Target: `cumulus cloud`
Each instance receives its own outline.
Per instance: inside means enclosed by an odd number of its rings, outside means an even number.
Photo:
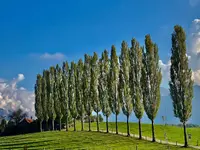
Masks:
[[[197,6],[200,2],[200,0],[189,0],[189,4],[193,7]]]
[[[25,78],[23,74],[19,74],[18,77],[9,82],[0,82],[0,109],[3,109],[6,114],[7,114],[20,108],[24,111],[28,113],[29,116],[35,116],[34,105],[34,93],[26,90],[26,89],[22,87],[18,88],[17,85],[20,81],[24,80]]]
[[[189,60],[189,65],[192,69],[193,72],[192,77],[195,83],[195,84],[200,85],[200,19],[195,19],[192,23],[189,33],[188,40],[187,56]],[[170,78],[169,79],[170,71],[170,67],[171,63],[169,61],[167,64],[163,63],[160,59],[160,66],[162,70],[163,78],[163,80],[168,82]]]
[[[48,59],[59,60],[63,60],[65,57],[65,55],[61,53],[55,53],[53,54],[47,53],[44,54],[39,57],[42,59]]]

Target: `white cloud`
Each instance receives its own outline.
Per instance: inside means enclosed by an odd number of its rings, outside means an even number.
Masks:
[[[47,53],[44,54],[39,57],[42,59],[50,59],[59,60],[63,60],[65,57],[65,55],[61,53],[55,53],[53,54]]]
[[[17,87],[17,84],[21,81],[25,79],[24,75],[20,73],[16,79],[14,78],[12,81],[8,82],[0,83],[0,109],[3,109],[7,114],[19,108],[23,109],[24,111],[28,113],[29,116],[35,116],[34,103],[34,93],[29,91],[22,87],[20,88]]]
[[[189,0],[189,4],[193,7],[197,6],[200,2],[200,0]]]
[[[159,63],[160,69],[161,67],[162,75],[162,80],[164,84],[168,84],[168,82],[170,79],[170,71],[171,61],[168,61],[166,64],[162,62],[164,61],[160,60]]]

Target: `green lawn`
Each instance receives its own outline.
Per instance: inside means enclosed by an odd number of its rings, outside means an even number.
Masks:
[[[86,131],[82,132],[80,131],[81,127],[81,123],[77,122],[77,132],[72,132],[73,128],[71,127],[69,132],[62,131],[46,132],[30,134],[14,136],[4,137],[0,137],[0,149],[22,149],[26,145],[30,149],[65,149],[63,148],[70,149],[128,149],[136,149],[136,145],[138,145],[138,150],[155,150],[168,149],[168,146],[166,145],[155,143],[143,140],[138,140],[137,138],[127,137],[119,135],[102,133],[92,132],[87,132],[88,128],[88,123],[83,124]],[[155,125],[156,137],[158,139],[164,140],[164,127],[166,131],[169,141],[183,143],[183,129],[179,127],[169,126],[165,127],[161,125]],[[190,145],[196,145],[197,140],[200,140],[200,128],[188,128],[188,133],[192,133],[192,138],[189,142]],[[147,124],[142,124],[142,130],[143,136],[151,137],[151,125]],[[138,125],[134,123],[130,123],[130,129],[132,134],[138,134]],[[126,133],[126,123],[119,123],[119,132]],[[109,123],[109,131],[115,131],[115,123]],[[178,149],[184,150],[184,148],[174,146],[170,146],[170,150],[180,150]],[[100,129],[105,131],[106,123],[100,123]],[[91,128],[96,131],[96,123],[92,123]],[[193,148],[188,148],[190,150]]]
[[[28,149],[62,149],[102,149],[100,150],[107,149],[114,149],[129,150],[133,149],[134,150],[136,149],[136,145],[138,146],[138,150],[161,150],[168,149],[168,146],[166,145],[155,143],[150,142],[129,137],[122,136],[113,134],[100,133],[94,132],[88,132],[84,131],[84,132],[79,131],[75,132],[71,131],[67,132],[61,131],[55,131],[53,132],[47,132],[31,134],[22,135],[6,137],[0,137],[0,149],[22,149],[26,145]],[[169,146],[170,150],[184,150],[184,148],[173,146]],[[192,150],[192,148],[188,148],[187,150]]]
[[[155,134],[157,139],[165,140],[164,139],[164,130],[166,131],[167,135],[169,141],[173,142],[184,143],[183,128],[181,127],[172,126],[168,126],[164,127],[163,125],[155,125]],[[192,139],[188,141],[190,145],[194,145],[195,146],[197,145],[197,141],[199,141],[199,147],[200,145],[200,128],[187,128],[188,134],[189,132],[192,136]],[[143,136],[146,136],[151,137],[151,125],[149,124],[142,124],[142,132]],[[138,134],[138,124],[134,123],[130,123],[130,132],[133,134]],[[126,123],[122,122],[120,122],[119,125],[119,132],[127,133],[126,132]],[[112,130],[115,131],[115,123],[109,123],[109,130],[112,131]],[[102,130],[106,130],[106,125],[103,121],[103,123],[100,123],[100,129]],[[92,123],[92,129],[95,130],[96,130],[96,123]],[[77,125],[77,129],[81,129],[79,122]],[[88,130],[88,124],[85,124],[85,130]]]

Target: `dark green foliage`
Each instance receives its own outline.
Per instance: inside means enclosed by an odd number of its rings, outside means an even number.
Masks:
[[[186,123],[191,116],[192,110],[193,89],[192,72],[192,71],[188,66],[188,59],[186,55],[186,36],[184,31],[182,27],[177,25],[174,27],[174,31],[172,35],[172,46],[171,50],[172,54],[171,59],[171,68],[170,70],[171,80],[169,83],[170,89],[170,93],[172,98],[174,110],[174,113],[175,117],[179,118],[182,123],[183,123],[184,129],[185,143],[185,147],[189,146],[188,145],[187,140],[186,127]]]
[[[38,119],[40,123],[40,131],[42,131],[42,122],[44,118],[43,115],[42,99],[42,76],[38,74],[37,77],[36,83],[35,86],[35,110],[36,114],[35,114]]]

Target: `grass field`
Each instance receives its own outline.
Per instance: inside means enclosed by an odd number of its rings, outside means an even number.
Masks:
[[[60,131],[55,131],[53,132],[47,132],[30,134],[14,136],[6,137],[1,137],[0,140],[0,149],[23,149],[25,145],[26,145],[28,149],[83,149],[112,149],[131,150],[135,150],[136,149],[136,145],[138,146],[138,150],[160,150],[164,149],[177,150],[184,150],[184,148],[173,146],[169,146],[161,144],[149,142],[148,141],[140,140],[134,138],[111,134],[92,132],[85,132],[87,131],[81,132],[79,131],[75,132],[71,131],[67,132],[67,133],[63,131],[59,132]],[[187,148],[187,150],[192,150],[192,148]]]
[[[184,143],[183,129],[182,127],[172,126],[166,126],[166,127],[162,125],[155,125],[155,131],[156,139],[165,140],[164,134],[164,130],[167,134],[167,137],[170,142],[173,142]],[[190,145],[194,145],[195,146],[197,145],[197,141],[199,141],[199,147],[200,145],[200,128],[187,128],[187,133],[191,134],[192,136],[191,140],[188,141]],[[151,125],[149,124],[142,124],[142,135],[145,136],[151,137]],[[130,132],[133,134],[138,134],[138,124],[134,123],[130,123]],[[119,132],[127,133],[126,132],[126,123],[122,122],[121,122],[117,125],[119,125]],[[109,123],[109,130],[112,131],[112,129],[115,133],[115,123]],[[103,123],[100,123],[100,129],[102,130],[106,130],[106,125],[103,121]],[[95,130],[96,130],[96,123],[92,123],[92,129]],[[77,129],[81,129],[80,124],[78,124],[77,127]],[[85,124],[85,129],[88,130],[88,126],[89,125]]]
[[[65,131],[57,132],[56,131],[52,132],[46,132],[30,134],[14,136],[6,137],[0,137],[0,149],[22,149],[26,145],[30,149],[72,149],[127,149],[131,149],[135,150],[138,144],[138,150],[155,150],[168,149],[167,145],[160,144],[142,140],[139,140],[136,138],[127,137],[119,135],[102,133],[92,132],[85,132],[87,131],[82,132],[80,131],[81,127],[80,123],[77,123],[77,132],[70,131],[66,133]],[[156,138],[164,140],[164,127],[166,131],[169,141],[183,143],[183,129],[179,127],[169,126],[165,127],[161,125],[155,125]],[[188,128],[188,133],[192,133],[192,138],[189,142],[190,145],[196,145],[197,140],[200,140],[200,128]],[[143,132],[143,136],[151,137],[151,125],[147,124],[143,124],[142,127]],[[138,125],[134,123],[130,123],[130,129],[132,134],[138,134]],[[126,123],[119,123],[119,132],[126,133]],[[115,131],[115,123],[109,123],[109,131]],[[180,150],[178,149],[184,150],[184,148],[173,146],[169,146],[170,150]],[[100,123],[100,129],[105,131],[105,123]],[[92,123],[92,129],[96,131],[96,123]],[[84,129],[88,131],[88,125],[86,122]],[[193,148],[188,148],[186,149],[190,150]],[[71,127],[70,130],[74,130]]]

